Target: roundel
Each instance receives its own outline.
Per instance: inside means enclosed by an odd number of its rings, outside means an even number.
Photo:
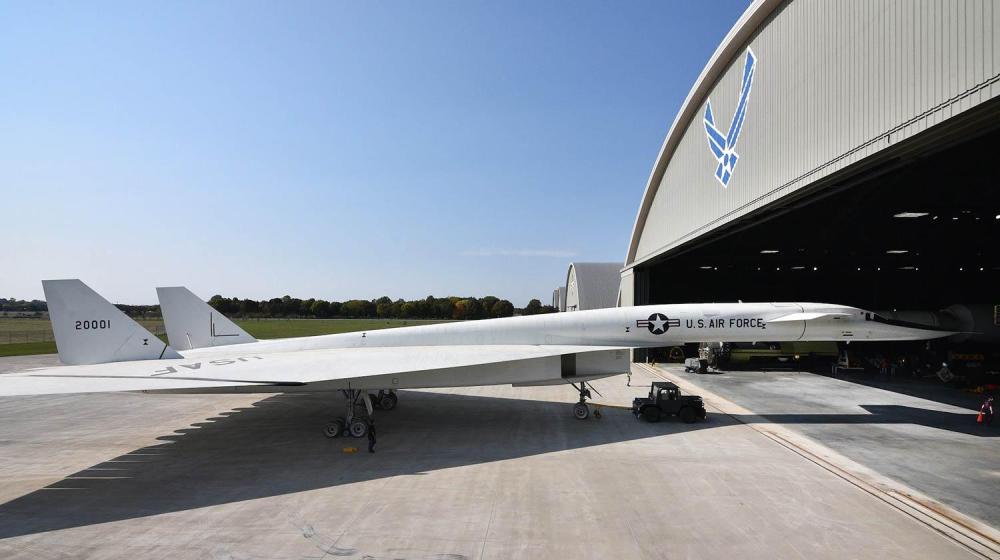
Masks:
[[[660,313],[653,313],[648,317],[647,327],[650,333],[655,334],[664,334],[669,328],[669,319],[664,315]]]

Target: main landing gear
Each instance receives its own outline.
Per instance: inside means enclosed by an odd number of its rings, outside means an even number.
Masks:
[[[325,436],[329,438],[335,438],[349,435],[356,438],[361,438],[367,435],[374,409],[391,410],[395,408],[398,402],[398,397],[393,390],[379,391],[377,395],[372,396],[365,390],[341,390],[345,398],[347,409],[346,416],[337,417],[326,425],[323,431]]]
[[[586,403],[586,399],[591,397],[591,393],[585,382],[580,382],[579,387],[574,383],[570,383],[579,393],[579,402],[573,405],[573,413],[574,417],[580,420],[587,419],[590,415],[590,408]]]

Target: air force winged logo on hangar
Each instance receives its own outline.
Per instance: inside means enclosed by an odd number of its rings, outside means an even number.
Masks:
[[[710,149],[718,162],[715,176],[725,189],[727,188],[739,156],[734,152],[745,117],[756,64],[756,58],[752,50],[748,48],[745,60],[739,99],[728,132],[724,135],[716,127],[710,98],[708,101],[704,115],[704,123]]]

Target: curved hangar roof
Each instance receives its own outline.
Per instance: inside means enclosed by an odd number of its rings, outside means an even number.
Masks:
[[[865,0],[756,0],[734,25],[699,76],[671,126],[651,172],[633,228],[625,265],[627,276],[631,267],[664,253],[849,166],[892,147],[922,131],[1000,95],[1000,9],[988,2],[896,3],[891,5]],[[708,124],[718,133],[713,145]]]
[[[570,264],[567,275],[565,302],[565,311],[573,311],[616,307],[618,303],[618,295],[620,280],[621,263],[603,263],[581,262]]]

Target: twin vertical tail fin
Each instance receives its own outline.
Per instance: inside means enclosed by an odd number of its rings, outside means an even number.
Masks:
[[[172,347],[184,350],[256,342],[254,338],[198,297],[185,287],[157,287],[157,292],[168,338]]]
[[[169,358],[181,358],[178,353],[78,279],[44,280],[42,282],[60,361],[72,365]]]

